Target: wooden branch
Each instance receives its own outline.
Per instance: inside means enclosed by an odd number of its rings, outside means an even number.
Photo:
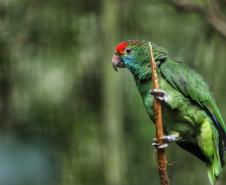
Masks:
[[[205,8],[199,5],[188,1],[170,0],[165,0],[165,2],[174,6],[179,11],[190,12],[194,12],[200,15],[215,31],[221,35],[226,39],[226,18],[223,16],[222,15],[219,9],[216,9],[216,2],[214,1],[211,2],[208,8]]]
[[[164,135],[163,131],[162,114],[161,107],[161,103],[158,99],[154,98],[154,108],[155,118],[156,132],[156,136],[158,143],[159,144],[163,144],[162,138]],[[166,168],[167,163],[165,155],[165,150],[163,149],[158,149],[157,152],[157,157],[159,172],[160,179],[161,185],[169,185],[169,179],[167,173],[167,166]],[[150,51],[151,57],[150,61],[151,65],[151,70],[153,87],[154,89],[158,89],[159,87],[158,81],[157,72],[156,73],[157,68],[154,57],[153,56],[153,52],[151,43],[149,42]]]
[[[191,12],[195,12],[200,14],[204,14],[204,10],[202,6],[198,5],[188,1],[187,3],[187,1],[171,0],[165,0],[165,2],[172,5],[179,11]]]

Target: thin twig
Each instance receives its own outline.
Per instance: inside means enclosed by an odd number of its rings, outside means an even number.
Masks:
[[[159,172],[160,179],[161,185],[169,185],[169,179],[167,173],[167,166],[166,168],[167,163],[165,155],[165,150],[163,149],[158,149],[157,152],[157,157]],[[163,131],[162,115],[161,106],[161,102],[155,98],[154,101],[154,110],[155,116],[156,134],[158,144],[162,144],[162,137],[164,136]],[[156,73],[157,68],[154,57],[153,56],[153,52],[151,43],[149,42],[150,51],[151,57],[150,61],[151,65],[152,81],[154,90],[159,88],[157,73],[157,71]]]
[[[223,15],[219,8],[216,8],[218,5],[216,1],[210,1],[208,7],[204,7],[196,3],[188,1],[188,0],[183,1],[173,0],[165,0],[165,2],[172,5],[179,11],[188,12],[192,12],[196,13],[202,17],[213,29],[225,38],[226,38],[226,19]]]

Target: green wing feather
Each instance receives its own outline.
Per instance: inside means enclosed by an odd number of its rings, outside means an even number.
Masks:
[[[223,138],[221,139],[226,140],[226,128],[223,119],[217,106],[215,102],[207,84],[201,75],[200,75],[186,66],[185,64],[173,61],[168,59],[167,61],[163,62],[160,66],[160,70],[164,78],[176,89],[177,89],[182,92],[185,96],[190,98],[195,102],[201,107],[205,109],[209,114],[213,121],[220,134],[221,134]]]

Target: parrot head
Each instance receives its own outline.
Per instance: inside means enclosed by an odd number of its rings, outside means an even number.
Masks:
[[[142,59],[148,54],[146,53],[145,52],[145,45],[147,45],[146,42],[142,41],[128,41],[126,42],[122,42],[116,46],[115,50],[115,54],[113,56],[112,60],[112,64],[113,68],[117,71],[117,68],[123,68],[125,67],[132,71],[139,68],[144,64],[145,60]]]
[[[149,43],[145,41],[136,40],[132,40],[130,41],[122,42],[117,45],[115,49],[115,53],[112,58],[112,64],[113,68],[117,71],[118,68],[126,68],[130,70],[133,75],[137,78],[141,79],[141,80],[145,78],[150,77],[151,73],[150,68],[150,52]],[[167,54],[166,50],[152,43],[154,57],[156,61],[156,62],[165,60],[167,58]]]

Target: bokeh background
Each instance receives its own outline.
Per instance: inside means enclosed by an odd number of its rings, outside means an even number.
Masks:
[[[207,80],[224,117],[226,120],[226,85],[226,18],[226,1],[218,0],[138,0],[13,0],[0,0],[0,185],[159,185],[156,163],[156,153],[151,145],[154,134],[154,127],[146,113],[132,77],[127,70],[122,70],[118,73],[114,72],[111,65],[111,59],[115,46],[121,41],[132,39],[150,40],[166,48],[172,58],[186,63],[204,76]],[[167,150],[169,176],[172,185],[209,185],[205,164],[173,144]],[[217,185],[226,185],[226,168],[224,173]]]

